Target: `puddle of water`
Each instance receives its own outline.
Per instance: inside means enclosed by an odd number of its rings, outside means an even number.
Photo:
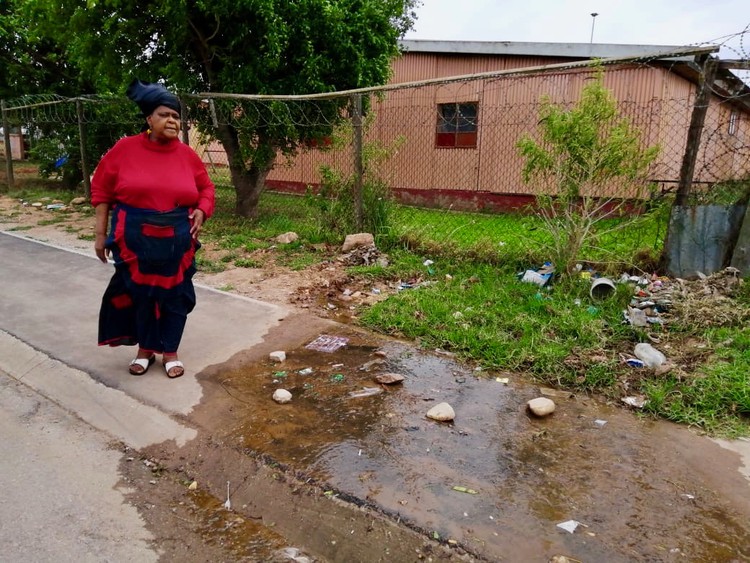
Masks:
[[[186,496],[190,503],[188,509],[196,524],[204,542],[208,545],[220,543],[234,553],[239,559],[253,561],[271,561],[277,553],[287,545],[283,537],[260,523],[232,511],[226,510],[216,498],[197,489]]]
[[[231,432],[244,446],[293,467],[339,491],[370,502],[389,513],[443,539],[455,539],[476,552],[520,561],[563,553],[586,561],[675,560],[729,560],[748,556],[750,533],[744,521],[707,492],[699,504],[679,494],[694,487],[688,470],[670,466],[676,458],[667,440],[648,442],[653,422],[641,421],[628,412],[585,398],[555,399],[558,409],[552,417],[538,420],[527,415],[524,403],[539,394],[537,387],[512,378],[509,386],[483,377],[443,356],[421,353],[406,345],[390,342],[382,346],[387,361],[366,371],[359,368],[377,358],[378,343],[353,340],[346,346],[332,353],[301,349],[289,352],[283,365],[263,362],[224,374],[222,385],[237,401],[237,425]],[[381,386],[380,394],[353,398],[349,395],[377,385],[372,376],[382,372],[402,373],[407,379],[402,385]],[[425,418],[426,411],[439,402],[448,402],[457,413],[454,423],[438,423]],[[274,391],[281,386],[294,395],[290,404],[279,405],[270,400]],[[556,527],[557,523],[572,519],[582,523],[573,535]],[[477,492],[472,495],[459,489],[463,487]],[[310,375],[298,372],[312,366]],[[609,421],[603,427],[596,420]]]

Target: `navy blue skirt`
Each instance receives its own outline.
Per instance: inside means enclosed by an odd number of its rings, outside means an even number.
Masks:
[[[189,208],[178,208],[164,213],[117,204],[113,209],[109,236],[105,244],[114,258],[115,271],[102,299],[99,320],[99,345],[136,345],[156,353],[176,351],[184,329],[184,321],[195,305],[196,299],[192,279],[195,272],[195,254],[200,245],[190,234]]]

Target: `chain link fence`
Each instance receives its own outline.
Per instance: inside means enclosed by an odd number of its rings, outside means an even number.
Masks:
[[[410,83],[336,94],[276,97],[210,93],[180,96],[184,107],[184,139],[200,154],[220,192],[220,204],[231,213],[234,194],[231,158],[239,159],[244,166],[257,156],[260,139],[273,140],[275,153],[258,208],[257,219],[278,220],[278,232],[291,229],[303,206],[312,214],[325,208],[312,194],[330,195],[331,185],[354,192],[353,204],[342,209],[353,215],[348,223],[363,229],[362,219],[384,198],[394,198],[389,228],[396,239],[445,247],[493,245],[509,236],[503,211],[525,211],[539,195],[554,195],[554,187],[523,182],[523,161],[516,146],[523,135],[538,137],[542,98],[562,108],[574,108],[585,85],[604,67],[604,83],[617,100],[619,114],[639,130],[643,147],[659,146],[659,154],[640,184],[600,186],[591,196],[643,202],[671,196],[680,187],[705,196],[750,179],[750,100],[746,84],[726,72],[710,83],[707,104],[696,104],[705,73],[702,63],[711,49],[692,47],[679,52],[646,57],[546,65]],[[85,184],[105,150],[124,135],[138,133],[143,121],[134,105],[122,97],[79,97],[31,96],[2,102],[4,143],[18,159],[31,155],[42,173]],[[229,152],[219,139],[230,130],[237,134],[238,148]],[[6,174],[12,183],[14,160],[6,157]],[[696,129],[696,112],[702,114],[702,127]],[[369,201],[366,189],[377,186]],[[692,173],[685,178],[686,158]]]

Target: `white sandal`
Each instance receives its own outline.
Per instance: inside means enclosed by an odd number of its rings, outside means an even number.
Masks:
[[[178,360],[168,361],[164,363],[164,367],[168,377],[172,379],[180,377],[184,375],[185,369],[184,371],[184,366],[182,362]],[[171,370],[175,368],[179,368],[182,370],[176,375],[170,375]]]
[[[136,358],[131,361],[129,365],[129,373],[132,375],[139,376],[144,375],[148,371],[149,367],[153,364],[155,360],[155,356],[153,355],[148,358]],[[134,371],[132,366],[140,366],[142,369],[142,371]]]

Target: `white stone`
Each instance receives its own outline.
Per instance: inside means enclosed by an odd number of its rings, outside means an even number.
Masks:
[[[551,399],[544,397],[539,397],[528,401],[527,405],[530,411],[536,416],[543,417],[551,414],[554,412],[556,405]]]
[[[273,400],[280,404],[284,404],[289,403],[292,399],[292,394],[288,390],[282,389],[276,389],[273,394]]]
[[[275,241],[280,244],[289,244],[298,240],[300,236],[294,232],[288,232],[278,235],[275,239]]]
[[[82,205],[86,203],[87,201],[85,197],[77,197],[73,199],[70,202],[71,205]]]
[[[347,252],[357,247],[364,246],[374,246],[374,238],[372,234],[368,233],[359,233],[347,235],[341,249],[343,252]]]
[[[454,420],[455,416],[455,412],[453,408],[447,403],[443,402],[433,407],[427,412],[426,416],[431,419],[438,421],[450,421]]]
[[[269,356],[270,360],[278,362],[282,362],[285,361],[286,357],[286,353],[283,351],[274,351],[269,354]]]

